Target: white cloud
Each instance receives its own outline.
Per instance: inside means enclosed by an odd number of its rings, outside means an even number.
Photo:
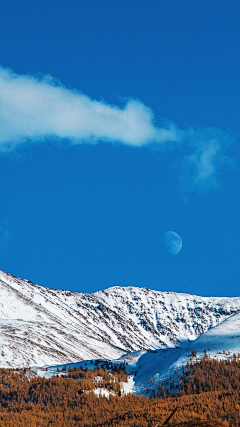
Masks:
[[[163,143],[170,140],[175,141],[179,140],[180,135],[176,126],[172,125],[168,127],[155,127],[154,122],[154,116],[151,110],[139,101],[130,99],[123,108],[100,101],[93,100],[79,91],[67,89],[49,76],[39,78],[28,75],[18,75],[7,69],[0,68],[0,141],[1,147],[12,146],[27,140],[37,141],[53,137],[69,139],[72,143],[92,142],[100,140],[109,141],[115,141],[134,146],[141,146],[153,142]]]
[[[43,142],[50,139],[62,139],[72,144],[87,143],[93,143],[98,141],[115,142],[133,146],[142,146],[154,143],[162,147],[168,143],[168,147],[181,152],[183,166],[182,175],[184,185],[190,191],[194,189],[206,186],[210,187],[216,185],[218,169],[225,163],[226,158],[224,151],[231,138],[227,133],[217,129],[194,129],[180,130],[172,121],[163,127],[156,126],[153,111],[140,101],[131,99],[127,100],[125,106],[121,107],[92,99],[79,91],[66,88],[50,76],[37,77],[29,75],[19,75],[6,68],[0,67],[0,151],[12,150],[14,147],[27,141],[36,142]]]

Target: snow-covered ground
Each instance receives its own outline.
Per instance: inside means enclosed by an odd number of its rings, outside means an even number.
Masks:
[[[187,364],[193,352],[196,352],[198,359],[203,357],[205,350],[210,357],[219,359],[232,358],[234,354],[240,354],[240,313],[237,313],[202,335],[194,341],[188,343],[183,347],[154,350],[141,350],[133,352],[111,361],[114,364],[124,363],[129,376],[127,383],[122,383],[122,392],[146,395],[152,395],[153,391],[158,389],[159,380],[167,389],[169,386],[169,378],[170,374],[174,378],[180,377],[182,370],[182,366]],[[46,367],[42,368],[35,368],[35,372],[41,376],[50,377],[57,374],[57,368],[62,369],[64,366],[74,368],[74,366],[79,366],[91,368],[95,368],[95,360],[89,360],[71,364],[49,367],[46,372]],[[104,359],[98,362],[104,364]]]
[[[159,380],[163,386],[169,387],[169,376],[176,377],[181,375],[182,370],[182,366],[187,364],[193,352],[196,353],[198,359],[203,357],[205,350],[211,358],[215,358],[219,360],[229,358],[231,359],[234,355],[240,354],[240,313],[237,313],[202,335],[194,341],[182,347],[171,349],[152,351],[150,350],[136,358],[134,365],[136,374],[133,377],[131,392],[136,394],[151,395],[152,391],[158,388]],[[149,392],[146,391],[148,387]],[[151,377],[153,380],[151,383]]]
[[[198,339],[203,340],[205,335],[200,336],[221,322],[240,310],[240,297],[232,298],[201,297],[185,294],[154,291],[145,288],[129,287],[115,287],[92,294],[55,290],[36,285],[26,280],[19,279],[9,274],[0,271],[0,367],[19,367],[53,365],[58,365],[92,359],[117,359],[127,354],[129,358],[136,361],[136,356],[128,354],[141,350],[139,361],[151,357],[157,354],[159,359],[170,359],[184,348],[193,345],[187,342]],[[147,351],[148,349],[157,350],[157,353]],[[131,364],[130,359],[125,362]],[[137,377],[135,383],[138,388]]]
[[[128,376],[128,383],[122,383],[122,392],[146,395],[152,396],[153,391],[158,389],[159,380],[167,389],[169,386],[169,379],[170,375],[176,379],[181,376],[182,366],[187,364],[190,359],[192,352],[196,352],[198,359],[203,357],[205,350],[210,357],[219,359],[232,358],[235,352],[236,355],[240,353],[240,313],[237,313],[202,335],[194,341],[177,348],[173,348],[154,350],[141,350],[133,352],[111,361],[114,365],[124,363]],[[87,367],[91,369],[95,368],[95,360],[89,360],[71,364],[53,366],[41,368],[34,368],[37,375],[49,378],[57,374],[57,367],[61,370],[64,366],[73,368],[77,366]],[[98,360],[100,365],[106,361]]]

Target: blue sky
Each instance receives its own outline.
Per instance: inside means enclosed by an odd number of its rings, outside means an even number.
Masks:
[[[1,22],[0,33],[0,248],[0,269],[48,287],[88,292],[116,285],[144,286],[153,289],[194,293],[204,295],[239,295],[239,246],[240,236],[239,169],[240,21],[240,6],[238,1],[170,1],[79,0],[40,2],[2,0],[0,7]],[[171,229],[181,235],[184,245],[179,255],[171,256],[164,246],[163,233]]]

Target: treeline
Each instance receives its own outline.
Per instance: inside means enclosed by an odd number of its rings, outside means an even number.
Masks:
[[[64,367],[61,373],[63,373],[65,378],[71,378],[75,380],[78,380],[78,384],[82,392],[91,391],[98,389],[103,389],[111,393],[121,396],[121,382],[127,382],[128,376],[125,370],[124,364],[116,365],[112,364],[108,362],[100,364],[99,365],[96,361],[95,365],[95,369],[91,369],[80,367],[78,368],[74,367],[74,369],[68,368],[68,370]],[[58,374],[56,378],[60,375],[60,370],[58,370]]]
[[[91,369],[77,368],[63,372],[59,372],[54,378],[48,379],[36,377],[28,378],[28,372],[0,369],[0,427],[44,427],[48,426],[57,427],[138,427],[148,427],[163,423],[176,406],[180,407],[171,421],[173,426],[174,424],[197,419],[214,419],[225,420],[226,425],[240,427],[240,361],[238,357],[234,357],[232,361],[227,360],[219,362],[209,359],[207,355],[200,361],[193,355],[188,365],[182,369],[180,377],[171,378],[172,384],[171,394],[175,393],[175,397],[161,398],[154,398],[138,396],[130,394],[120,397],[121,382],[127,380],[127,375],[123,366],[118,367],[101,365]],[[109,391],[109,398],[102,396],[97,397],[93,390],[103,388]],[[176,385],[181,386],[176,390]]]
[[[236,355],[234,354],[232,359],[218,360],[210,358],[206,351],[201,360],[198,360],[196,353],[192,353],[190,360],[186,366],[182,366],[182,372],[175,371],[175,374],[169,377],[169,380],[162,384],[159,382],[158,387],[158,391],[155,391],[154,396],[157,397],[177,397],[185,395],[198,394],[210,391],[219,391],[224,390],[229,392],[234,391],[240,391],[240,355]]]
[[[234,354],[231,360],[227,359],[218,361],[209,357],[205,351],[204,357],[198,362],[196,354],[192,354],[191,360],[186,367],[183,367],[183,373],[180,386],[181,390],[181,395],[186,394],[198,394],[204,392],[211,391],[224,390],[229,392],[236,391],[240,391],[240,355],[236,355]]]

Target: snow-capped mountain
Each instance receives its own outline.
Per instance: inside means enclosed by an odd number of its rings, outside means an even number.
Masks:
[[[234,355],[240,354],[240,313],[237,313],[206,332],[194,341],[178,348],[169,348],[164,350],[150,351],[141,351],[123,356],[117,363],[124,360],[127,364],[127,369],[129,373],[134,372],[130,379],[127,390],[133,393],[147,395],[151,395],[152,391],[158,387],[159,380],[163,386],[169,387],[169,377],[171,376],[176,383],[182,372],[182,366],[188,363],[194,351],[198,360],[203,356],[206,350],[208,356],[219,360],[224,359],[232,359]]]
[[[169,388],[169,380],[170,376],[176,385],[182,373],[182,366],[184,366],[189,362],[193,352],[199,360],[204,355],[205,350],[210,358],[223,359],[232,358],[234,354],[240,354],[240,313],[238,312],[203,334],[193,342],[186,342],[185,345],[175,348],[170,348],[154,350],[141,350],[126,354],[118,359],[110,361],[115,364],[125,363],[125,368],[129,375],[128,382],[122,384],[122,391],[126,393],[130,392],[136,394],[141,394],[145,396],[152,396],[154,390],[158,390],[159,381],[167,388]],[[63,364],[58,366],[48,366],[48,371],[44,368],[35,368],[34,371],[37,375],[49,378],[58,373],[57,370],[63,368]],[[96,365],[90,360],[65,365],[67,369],[81,366],[93,369]],[[105,362],[102,359],[101,364]]]
[[[197,338],[202,334],[240,310],[240,297],[234,298],[199,297],[186,294],[153,291],[145,288],[127,287],[113,287],[103,291],[96,292],[92,294],[55,290],[36,285],[26,280],[19,279],[7,273],[0,271],[0,367],[9,367],[53,365],[94,358],[116,359],[124,354],[142,349],[174,348]]]
[[[195,353],[198,360],[204,355],[205,350],[210,358],[223,359],[232,358],[234,354],[240,354],[240,313],[237,313],[206,332],[194,341],[179,347],[154,350],[140,350],[124,355],[118,359],[110,361],[115,364],[125,363],[125,368],[129,375],[128,382],[122,384],[122,391],[126,393],[142,394],[144,396],[152,396],[154,390],[158,390],[159,381],[167,388],[169,388],[169,380],[170,376],[176,385],[182,373],[182,366],[184,366],[189,362],[193,352]],[[37,375],[49,378],[58,373],[57,370],[63,368],[63,364],[58,366],[48,366],[48,371],[44,368],[35,368],[34,371]],[[67,369],[81,366],[93,369],[96,365],[90,360],[66,365]],[[102,359],[101,364],[105,362]]]

